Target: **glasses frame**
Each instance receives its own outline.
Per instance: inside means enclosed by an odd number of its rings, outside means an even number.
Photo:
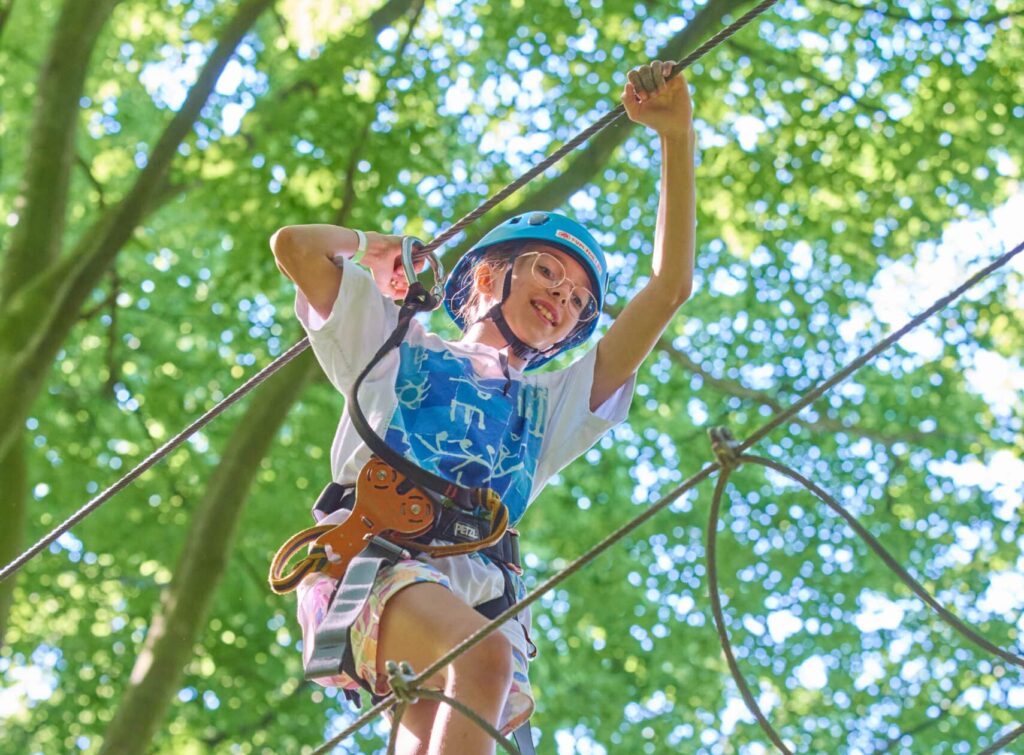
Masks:
[[[529,257],[534,257],[530,267],[533,279],[546,288],[551,289],[557,288],[567,281],[571,287],[565,304],[572,314],[572,308],[569,302],[576,291],[581,291],[588,302],[580,309],[580,313],[575,315],[577,322],[581,324],[590,322],[598,316],[597,298],[588,286],[582,286],[578,285],[568,278],[564,264],[554,255],[549,252],[537,250],[523,253],[517,257],[517,261]],[[536,267],[541,258],[547,258],[561,270],[561,279],[556,282],[552,282],[537,271]]]

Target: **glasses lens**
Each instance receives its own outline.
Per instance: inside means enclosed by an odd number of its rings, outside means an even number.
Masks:
[[[574,292],[574,296],[580,294],[581,301],[579,307],[577,317],[580,322],[588,322],[596,317],[597,313],[597,303],[595,298],[589,290],[577,287]]]
[[[563,266],[559,260],[551,255],[544,253],[540,253],[535,256],[532,268],[534,277],[538,282],[545,286],[550,288],[561,284],[565,277],[565,271]]]
[[[553,288],[561,285],[567,280],[564,266],[556,257],[543,252],[535,253],[532,265],[533,275],[536,281],[547,288]],[[579,322],[588,322],[597,316],[597,305],[593,294],[588,288],[572,284],[567,303],[569,310]]]

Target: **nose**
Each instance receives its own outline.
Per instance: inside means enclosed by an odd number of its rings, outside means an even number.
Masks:
[[[557,297],[563,304],[566,303],[571,293],[573,286],[571,282],[565,279],[563,281],[549,289],[553,296]]]

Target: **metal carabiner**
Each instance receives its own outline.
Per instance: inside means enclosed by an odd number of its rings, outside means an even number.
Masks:
[[[404,236],[402,240],[402,262],[407,281],[410,286],[417,281],[418,277],[415,268],[417,253],[426,245],[419,239],[412,236]],[[434,283],[430,290],[431,294],[439,304],[443,300],[444,294],[445,272],[443,265],[433,252],[418,255],[422,258],[424,255],[433,272]]]

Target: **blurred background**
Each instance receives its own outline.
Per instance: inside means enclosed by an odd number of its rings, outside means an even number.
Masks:
[[[301,337],[290,285],[276,269],[266,241],[281,225],[319,221],[430,238],[616,104],[629,69],[653,59],[679,59],[751,5],[737,2],[450,0],[0,0],[0,563],[12,558]],[[706,428],[724,423],[740,438],[1024,236],[1024,7],[1016,0],[786,0],[690,69],[698,142],[698,255],[695,292],[642,369],[630,418],[555,480],[522,523],[530,584],[536,584],[710,461]],[[310,524],[308,508],[329,477],[329,446],[342,403],[307,352],[0,587],[0,736],[8,753],[291,753],[311,750],[354,719],[335,692],[303,682],[293,599],[274,597],[264,585],[269,558],[284,536]],[[942,602],[1000,646],[1019,653],[1024,605],[1024,368],[1024,264],[1015,260],[753,449],[802,471],[839,498]],[[936,619],[837,518],[806,493],[756,466],[734,474],[720,531],[720,572],[738,660],[771,720],[797,752],[966,753],[986,748],[1022,716],[1021,672],[976,649]],[[541,753],[769,753],[772,746],[741,702],[710,618],[704,547],[711,486],[706,482],[543,600],[535,612],[533,679]],[[517,210],[558,208],[589,224],[612,258],[611,315],[646,281],[657,206],[659,165],[657,136],[622,121],[522,190],[444,250],[448,266],[484,230]],[[377,724],[345,742],[338,752],[384,752],[386,728]],[[439,314],[431,325],[448,338],[457,331]]]

